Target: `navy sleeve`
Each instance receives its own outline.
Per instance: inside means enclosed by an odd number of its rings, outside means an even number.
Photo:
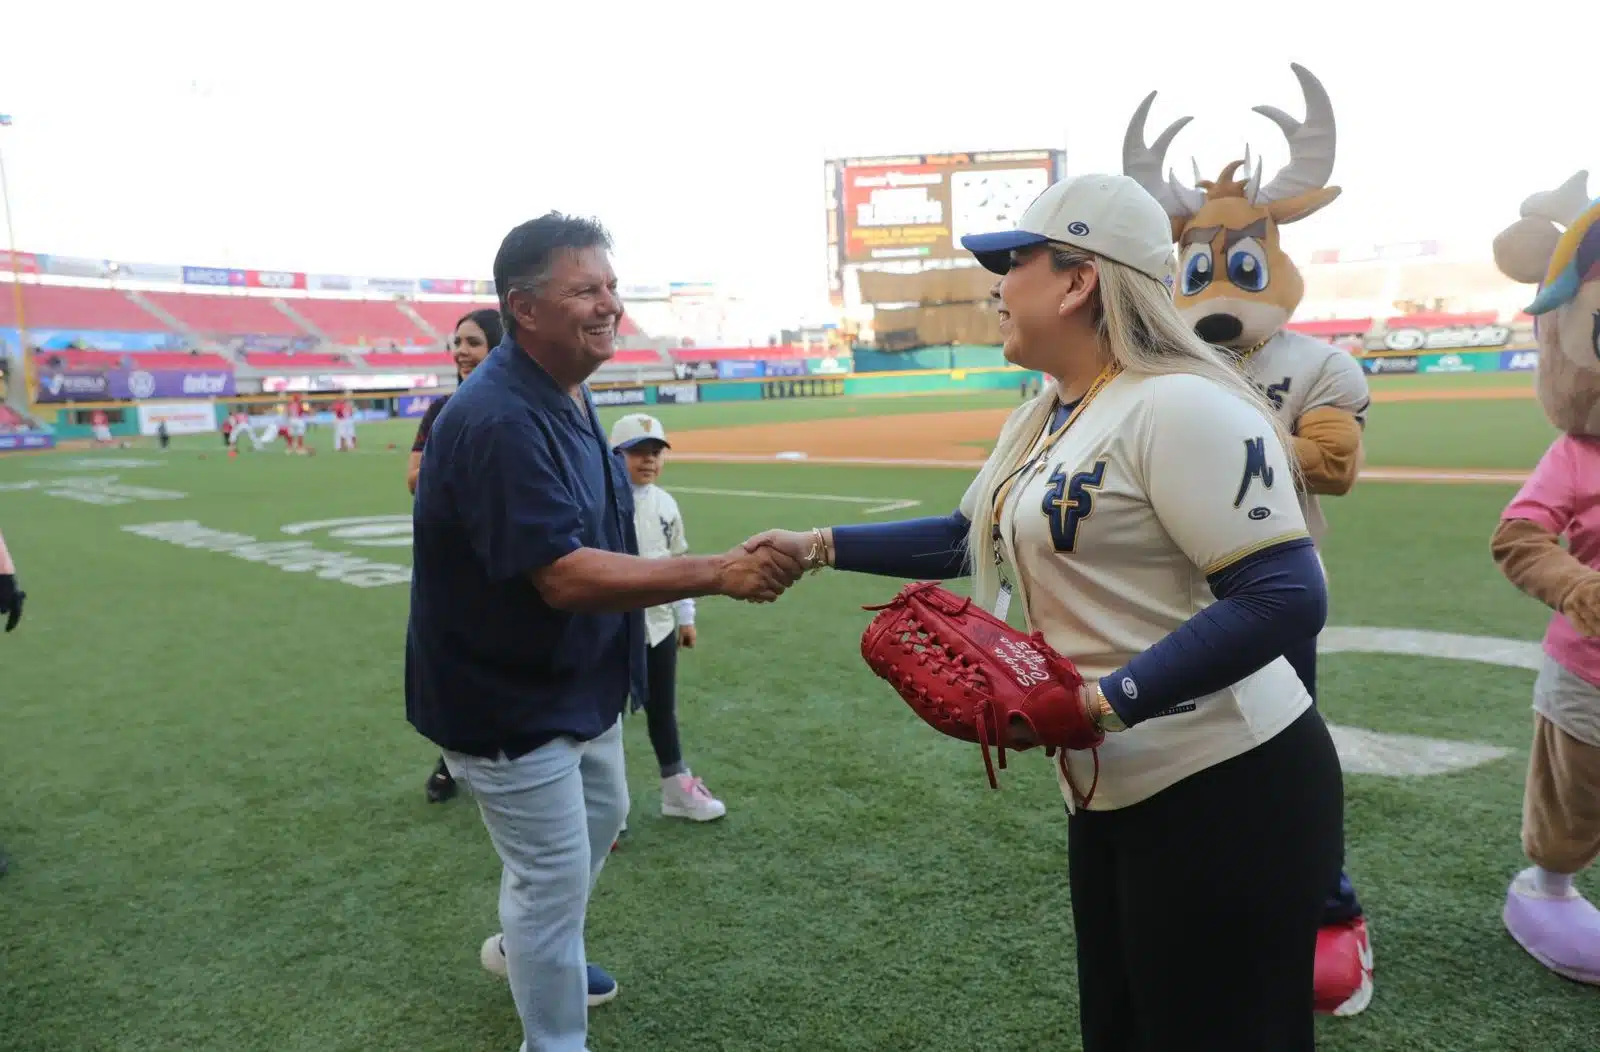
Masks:
[[[1121,668],[1100,680],[1101,690],[1120,718],[1130,727],[1181,703],[1219,691],[1250,675],[1321,631],[1326,618],[1327,604],[1325,582],[1312,540],[1300,537],[1254,554],[1207,578],[1217,600]],[[1131,679],[1137,691],[1122,690],[1124,682]]]
[[[567,486],[547,437],[528,421],[500,418],[466,423],[454,453],[461,514],[471,545],[491,579],[506,581],[524,577],[583,547],[583,512]]]
[[[894,522],[835,526],[833,530],[835,569],[899,578],[921,580],[944,580],[965,576],[970,572],[967,559],[968,519],[957,511],[948,517],[932,517]]]

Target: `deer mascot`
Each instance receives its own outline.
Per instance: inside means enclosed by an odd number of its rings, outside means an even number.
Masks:
[[[1579,172],[1558,189],[1529,197],[1521,206],[1521,218],[1499,234],[1493,245],[1497,267],[1512,280],[1540,286],[1528,312],[1534,316],[1540,353],[1536,388],[1546,416],[1561,432],[1503,514],[1492,540],[1493,558],[1513,585],[1554,610],[1544,640],[1544,661],[1533,688],[1534,732],[1523,801],[1522,844],[1531,865],[1516,876],[1508,890],[1502,921],[1515,940],[1548,969],[1578,982],[1600,985],[1600,911],[1575,890],[1572,878],[1600,857],[1600,198],[1590,200],[1585,189],[1587,173]]]
[[[1202,338],[1231,352],[1290,429],[1302,477],[1300,499],[1311,536],[1319,545],[1328,527],[1317,498],[1347,493],[1354,484],[1362,459],[1362,435],[1370,399],[1364,371],[1348,352],[1285,328],[1304,295],[1304,280],[1279,244],[1280,227],[1312,215],[1338,197],[1341,188],[1327,185],[1335,158],[1335,127],[1331,103],[1321,84],[1303,67],[1291,65],[1306,99],[1306,118],[1302,122],[1271,106],[1254,107],[1282,130],[1290,148],[1290,162],[1269,181],[1263,184],[1259,160],[1252,171],[1248,148],[1243,160],[1228,164],[1215,181],[1202,180],[1196,164],[1194,186],[1185,186],[1169,171],[1163,176],[1166,150],[1190,117],[1173,122],[1151,145],[1145,145],[1144,131],[1154,91],[1138,107],[1125,134],[1123,168],[1161,202],[1170,218],[1179,261],[1174,302]],[[1317,947],[1314,1003],[1320,1012],[1352,1016],[1367,1007],[1373,992],[1372,953],[1364,914],[1348,879],[1342,872],[1328,899]],[[1316,640],[1286,656],[1316,699]]]

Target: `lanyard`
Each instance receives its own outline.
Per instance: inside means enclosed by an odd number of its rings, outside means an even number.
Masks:
[[[1029,454],[1022,465],[1010,474],[998,484],[993,494],[991,503],[993,535],[997,543],[999,538],[999,526],[1003,507],[1017,480],[1035,466],[1085,411],[1094,398],[1121,372],[1120,367],[1113,363],[1102,370],[1065,421],[1056,429],[1050,431],[1048,419],[1030,448]]]
[[[1043,465],[1048,452],[1082,414],[1091,402],[1120,372],[1120,367],[1113,363],[1104,368],[1059,428],[1051,430],[1048,418],[1039,435],[1031,445],[1028,458],[996,486],[991,501],[991,541],[993,562],[1000,571],[1000,585],[992,613],[1001,620],[1006,620],[1013,591],[1012,583],[1006,579],[1004,550],[1000,523],[1003,509],[1019,477]]]

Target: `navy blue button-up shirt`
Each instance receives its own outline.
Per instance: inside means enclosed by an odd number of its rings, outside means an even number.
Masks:
[[[622,460],[610,451],[586,389],[582,407],[508,336],[449,398],[428,438],[413,507],[413,574],[406,651],[406,716],[419,732],[444,749],[484,756],[518,756],[560,736],[589,740],[613,726],[632,693],[636,708],[645,698],[645,634],[642,612],[575,615],[547,605],[530,578],[534,572],[583,547],[637,555],[631,487]]]

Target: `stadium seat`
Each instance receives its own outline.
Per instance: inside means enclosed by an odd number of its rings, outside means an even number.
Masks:
[[[298,314],[320,330],[332,342],[339,345],[381,347],[391,343],[401,346],[435,344],[435,340],[417,326],[393,301],[296,298],[288,305]]]
[[[182,324],[205,338],[224,340],[236,337],[259,335],[296,337],[309,335],[276,307],[269,298],[254,296],[206,294],[149,291],[141,294],[151,303],[170,314]]]
[[[168,324],[116,289],[34,284],[23,281],[21,285],[25,325],[29,328],[53,328],[125,332],[172,332]],[[0,282],[0,326],[17,326],[13,282]]]

